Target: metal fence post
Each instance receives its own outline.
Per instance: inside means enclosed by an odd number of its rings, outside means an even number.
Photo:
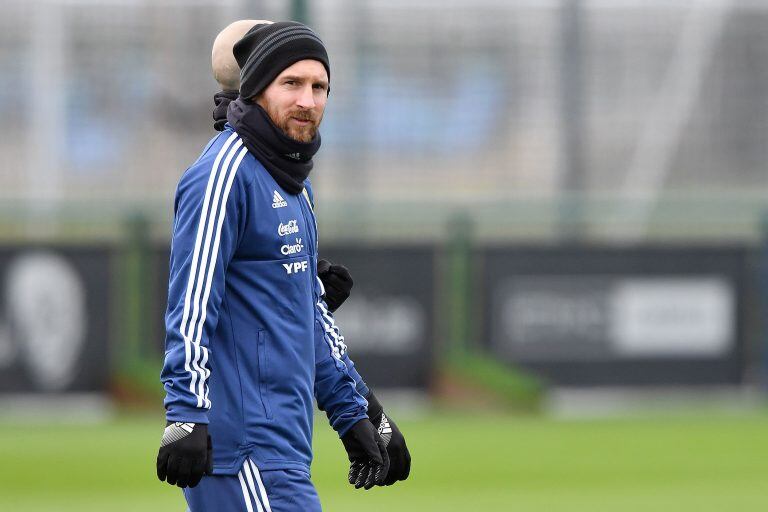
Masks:
[[[453,216],[449,222],[449,239],[447,249],[447,266],[445,279],[447,284],[447,302],[444,309],[447,315],[447,346],[446,356],[450,359],[454,359],[467,353],[472,342],[470,338],[471,310],[471,282],[472,220],[466,212],[460,212]]]

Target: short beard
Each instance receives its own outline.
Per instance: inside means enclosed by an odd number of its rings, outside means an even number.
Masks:
[[[322,116],[317,120],[312,112],[304,110],[292,110],[282,117],[279,114],[276,110],[267,108],[267,113],[272,121],[283,133],[297,142],[306,143],[310,142],[315,138]],[[290,121],[293,117],[303,120],[311,121],[309,125],[303,126],[290,125]]]

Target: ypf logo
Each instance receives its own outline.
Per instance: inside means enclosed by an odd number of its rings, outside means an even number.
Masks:
[[[300,272],[306,272],[308,265],[308,261],[304,260],[306,261],[301,261],[289,263],[282,264],[286,271],[288,275],[296,274]]]

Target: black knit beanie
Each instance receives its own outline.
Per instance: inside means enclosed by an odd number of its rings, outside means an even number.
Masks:
[[[241,70],[240,77],[240,96],[249,99],[261,92],[285,69],[300,60],[311,59],[321,62],[325,68],[330,81],[330,70],[327,52],[320,38],[308,27],[298,22],[287,21],[253,26],[233,47],[233,53]]]

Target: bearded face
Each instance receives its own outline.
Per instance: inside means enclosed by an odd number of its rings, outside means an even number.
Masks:
[[[297,141],[306,143],[311,141],[315,137],[322,118],[322,112],[318,116],[316,112],[311,109],[302,109],[298,108],[285,111],[281,111],[278,107],[273,104],[267,104],[266,110],[274,124],[280,128],[286,135]]]
[[[328,76],[324,66],[319,61],[307,59],[298,62],[285,69],[266,89],[256,97],[256,101],[268,114],[273,122],[277,126],[288,136],[297,141],[306,143],[312,140],[315,136],[322,119],[328,95]]]

